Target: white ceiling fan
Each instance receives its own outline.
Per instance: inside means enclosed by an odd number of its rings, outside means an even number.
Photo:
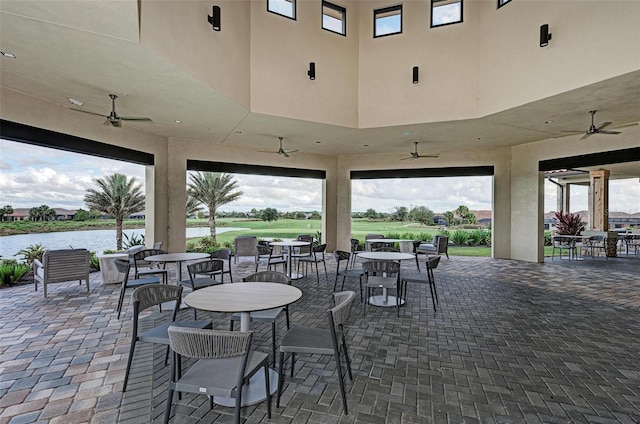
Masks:
[[[259,150],[259,152],[271,153],[275,153],[281,155],[285,157],[290,157],[289,153],[293,153],[299,151],[296,149],[283,149],[283,137],[280,136],[278,137],[279,141],[279,148],[276,152],[272,151]]]
[[[112,107],[111,112],[107,115],[102,114],[83,110],[75,108],[69,108],[72,110],[103,117],[107,118],[103,125],[111,124],[114,127],[120,128],[122,125],[122,121],[153,121],[147,117],[130,117],[120,116],[116,113],[115,106],[115,100],[119,97],[114,94],[108,94],[111,99]]]
[[[401,160],[406,160],[424,158],[436,158],[440,156],[438,155],[433,155],[435,154],[429,155],[422,155],[418,153],[418,146],[419,142],[418,141],[414,141],[414,151],[410,152],[410,156],[400,159]]]

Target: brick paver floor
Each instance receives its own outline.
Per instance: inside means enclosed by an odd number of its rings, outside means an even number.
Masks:
[[[273,408],[272,420],[267,420],[265,402],[241,410],[246,423],[640,423],[640,257],[549,261],[543,264],[485,258],[444,257],[435,273],[440,301],[437,312],[433,312],[427,286],[413,285],[408,288],[407,302],[397,319],[395,308],[368,307],[366,317],[357,298],[347,333],[355,380],[346,380],[349,415],[343,415],[334,363],[329,357],[301,356],[296,362],[294,378],[286,377],[280,409]],[[139,343],[127,392],[121,393],[131,333],[131,314],[128,295],[120,321],[115,316],[120,285],[102,285],[99,273],[93,273],[90,293],[72,282],[52,286],[47,300],[30,285],[0,290],[0,423],[149,423],[163,420],[168,370],[164,365],[165,348]],[[326,309],[330,307],[335,263],[329,260],[329,282],[322,275],[318,286],[314,274],[293,283],[304,291],[303,298],[291,306],[292,325],[326,326]],[[217,406],[211,411],[205,396],[186,395],[180,400],[174,399],[172,423],[232,423],[233,409]],[[270,353],[271,330],[268,324],[253,323],[254,348]],[[228,329],[227,315],[200,312],[198,318],[212,319],[215,328]],[[236,281],[253,271],[253,263],[244,258],[233,270]],[[168,314],[154,312],[147,318],[160,322]],[[414,271],[415,263],[406,260],[402,269]],[[191,310],[181,311],[181,319],[193,319]],[[285,332],[284,318],[278,326],[278,339]],[[345,288],[356,289],[356,284],[348,281]]]

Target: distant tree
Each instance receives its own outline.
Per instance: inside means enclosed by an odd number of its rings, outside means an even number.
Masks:
[[[424,206],[418,206],[411,209],[409,213],[411,220],[417,222],[421,225],[432,225],[434,221],[434,212]]]
[[[363,216],[368,219],[373,220],[378,218],[378,214],[374,209],[370,208],[364,213],[364,215]]]
[[[74,215],[73,220],[76,221],[85,221],[90,219],[90,215],[88,211],[86,211],[83,209],[78,209]]]
[[[312,211],[312,214],[311,219],[317,220],[315,219],[321,219],[321,214],[317,211]]]
[[[7,205],[1,208],[0,209],[0,220],[3,221],[5,220],[5,216],[7,216],[13,214],[14,210],[12,206],[11,205]]]
[[[272,208],[266,208],[262,211],[261,216],[262,220],[270,223],[273,221],[277,221],[278,219],[278,212],[276,209]]]
[[[394,221],[398,221],[403,222],[407,219],[409,215],[409,211],[407,207],[403,206],[397,206],[396,205],[395,210],[391,216],[392,220]]]
[[[117,250],[122,250],[122,245],[123,237],[122,232],[123,220],[132,214],[143,211],[145,207],[145,197],[142,191],[142,185],[136,183],[136,178],[132,176],[129,180],[125,174],[116,173],[102,178],[96,178],[92,181],[99,187],[96,189],[88,189],[84,199],[85,202],[89,208],[111,215],[115,218],[116,224],[116,240]]]
[[[446,211],[443,215],[444,218],[449,226],[454,225],[455,223],[455,217],[454,213],[450,211]]]
[[[478,221],[476,217],[473,213],[469,211],[468,207],[461,205],[455,211],[455,212],[460,218],[462,223],[465,224],[474,224]]]
[[[237,184],[232,175],[224,173],[202,172],[198,172],[190,175],[190,182],[188,185],[188,194],[208,208],[209,212],[209,225],[211,238],[216,244],[216,227],[215,218],[217,210],[220,206],[234,201],[238,199],[243,195],[242,191],[237,190]]]
[[[295,215],[295,219],[302,220],[306,219],[306,214],[302,212],[297,212]]]
[[[46,205],[42,205],[38,207],[34,207],[29,210],[29,219],[33,221],[49,221],[56,218],[56,214],[55,210]]]

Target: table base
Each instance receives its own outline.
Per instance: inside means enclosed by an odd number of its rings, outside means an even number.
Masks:
[[[290,278],[292,280],[298,280],[303,278],[304,276],[304,274],[291,273]]]
[[[369,297],[369,304],[382,307],[397,307],[396,300],[396,296],[388,295],[387,296],[383,295],[378,295]],[[400,305],[404,305],[405,300],[401,298],[400,301]]]
[[[262,369],[251,378],[249,384],[243,385],[242,400],[241,406],[250,406],[261,402],[267,399],[265,391],[265,383],[264,370]],[[274,369],[269,369],[269,379],[271,395],[275,395],[278,388],[278,374]],[[222,406],[231,407],[235,407],[235,398],[214,397],[214,403]]]

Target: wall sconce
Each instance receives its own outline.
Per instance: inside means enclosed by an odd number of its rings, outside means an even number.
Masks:
[[[308,75],[310,80],[315,80],[315,62],[310,62],[309,65]]]
[[[544,47],[548,45],[550,39],[551,40],[552,39],[552,35],[549,31],[549,26],[548,24],[544,24],[540,26],[540,47]]]
[[[221,29],[221,16],[220,7],[215,5],[213,6],[212,15],[208,17],[208,22],[212,25],[212,29],[215,31],[220,31]]]
[[[419,68],[418,66],[414,66],[413,69],[413,80],[412,78],[413,84],[418,84],[419,80]]]

